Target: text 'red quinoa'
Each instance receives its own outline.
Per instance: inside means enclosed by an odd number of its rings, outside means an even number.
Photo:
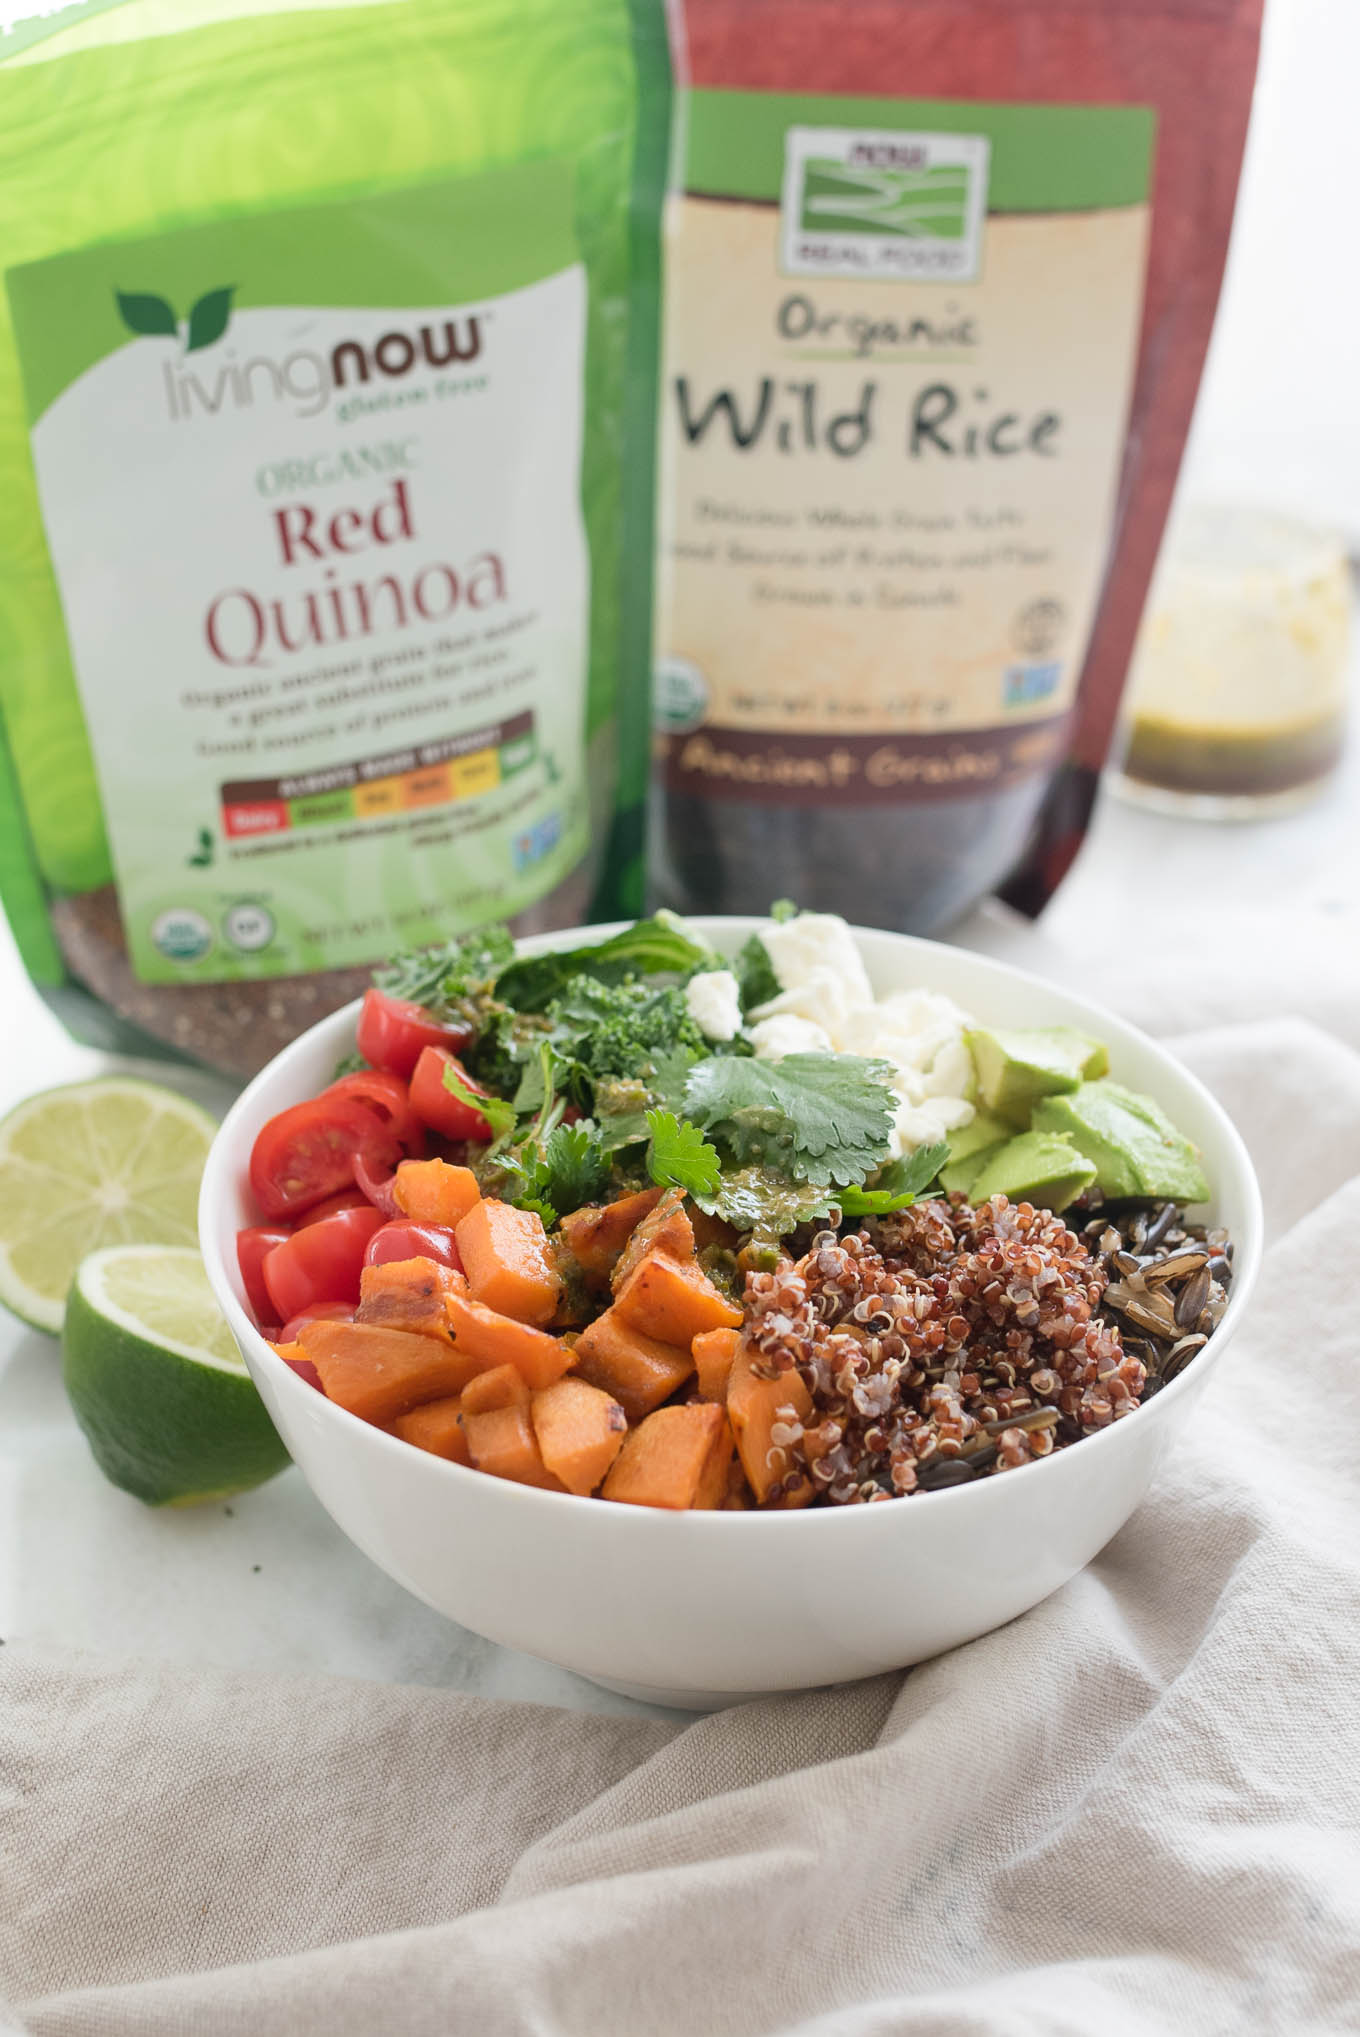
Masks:
[[[801,1423],[790,1405],[773,1439],[788,1455],[782,1488],[792,1491],[805,1473],[833,1505],[875,1501],[964,1481],[982,1472],[1011,1469],[1104,1427],[1137,1407],[1147,1378],[1143,1361],[1124,1348],[1118,1326],[1096,1316],[1110,1276],[1083,1238],[1050,1213],[997,1196],[975,1209],[958,1198],[928,1201],[842,1237],[829,1228],[818,1233],[802,1258],[747,1276],[745,1333],[756,1369],[771,1377],[796,1370],[811,1395],[812,1413]]]

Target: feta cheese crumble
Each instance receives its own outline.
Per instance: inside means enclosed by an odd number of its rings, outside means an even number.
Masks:
[[[741,1029],[742,1017],[738,984],[735,974],[729,970],[704,971],[691,978],[685,990],[687,1008],[690,1016],[703,1034],[710,1040],[721,1042],[732,1040]]]
[[[790,1053],[845,1052],[886,1062],[892,1069],[891,1086],[898,1102],[891,1139],[891,1158],[899,1157],[968,1123],[975,1114],[973,1061],[963,1035],[975,1021],[947,996],[922,989],[899,992],[877,1001],[848,923],[834,915],[806,913],[761,930],[760,939],[768,954],[781,991],[751,1013],[750,1037],[758,1058],[779,1059]]]

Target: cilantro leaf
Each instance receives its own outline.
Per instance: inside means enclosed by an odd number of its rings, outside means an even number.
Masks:
[[[596,1140],[593,1126],[587,1120],[556,1127],[547,1140],[543,1157],[548,1178],[544,1188],[547,1196],[562,1215],[599,1199],[607,1188],[610,1174],[609,1160]]]
[[[530,1146],[505,1161],[506,1170],[523,1189],[516,1199],[519,1208],[535,1208],[547,1223],[601,1197],[609,1183],[610,1162],[589,1120],[555,1127],[540,1152]]]
[[[794,901],[784,898],[773,902],[770,909],[770,917],[777,924],[785,923],[799,916],[800,909]]]
[[[678,1186],[701,1202],[711,1201],[718,1194],[721,1178],[721,1163],[717,1149],[705,1140],[701,1131],[694,1124],[680,1122],[672,1112],[653,1109],[646,1113],[646,1125],[650,1135],[647,1154],[647,1168],[653,1182],[663,1187]]]
[[[565,1092],[577,1071],[575,1062],[559,1054],[553,1039],[539,1035],[524,1044],[523,1057],[518,1064],[521,1071],[512,1099],[516,1116],[537,1119],[531,1135],[540,1143],[559,1119],[568,1099]]]
[[[457,1099],[481,1113],[490,1125],[493,1140],[500,1140],[514,1129],[518,1114],[512,1103],[472,1088],[454,1064],[445,1065],[442,1078],[445,1089]]]
[[[616,983],[631,974],[689,974],[696,968],[714,966],[714,951],[694,939],[675,915],[659,911],[597,944],[517,959],[496,978],[497,997],[525,1012],[542,1011],[569,986],[572,978],[584,974],[604,983]]]
[[[514,942],[505,926],[494,926],[430,947],[408,951],[373,973],[375,986],[390,996],[418,1004],[439,1017],[450,1015],[465,1001],[484,995],[514,955]]]
[[[737,955],[733,967],[737,978],[741,1007],[744,1014],[776,997],[782,989],[767,950],[759,934],[752,934]]]
[[[888,1214],[911,1205],[948,1160],[949,1148],[946,1140],[923,1145],[881,1169],[872,1188],[848,1184],[838,1198],[844,1216]]]
[[[774,1061],[718,1055],[697,1063],[689,1073],[683,1100],[683,1114],[725,1146],[738,1165],[753,1163],[775,1168],[797,1180],[814,1183],[858,1184],[886,1159],[895,1105],[887,1064],[842,1054],[798,1054]]]

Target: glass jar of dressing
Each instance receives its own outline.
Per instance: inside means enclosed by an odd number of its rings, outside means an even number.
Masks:
[[[1134,656],[1124,707],[1124,750],[1115,788],[1138,803],[1197,818],[1249,818],[1302,805],[1319,789],[1340,758],[1346,718],[1351,585],[1346,553],[1339,537],[1282,515],[1243,506],[1196,504],[1176,518],[1165,546]]]

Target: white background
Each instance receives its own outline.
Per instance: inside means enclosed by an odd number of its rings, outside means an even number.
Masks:
[[[1247,498],[1339,525],[1360,550],[1360,241],[1353,214],[1360,187],[1360,122],[1355,107],[1360,68],[1360,0],[1268,0],[1260,69],[1227,277],[1182,481],[1182,493]]]

